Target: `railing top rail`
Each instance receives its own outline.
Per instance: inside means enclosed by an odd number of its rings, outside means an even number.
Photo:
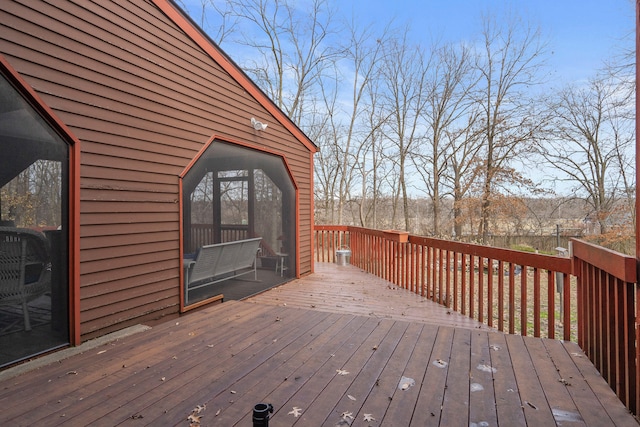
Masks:
[[[248,225],[246,224],[223,224],[219,226],[222,229],[233,229],[244,230],[248,229]],[[214,224],[200,223],[193,223],[189,226],[192,228],[203,228],[212,229],[215,227]]]
[[[323,231],[348,231],[349,227],[350,226],[332,225],[319,225],[315,224],[314,226],[314,230]]]
[[[588,263],[600,269],[605,271],[611,275],[628,283],[634,283],[638,281],[637,274],[637,262],[635,258],[621,253],[577,239],[571,239],[573,257]],[[576,273],[580,272],[576,268]]]
[[[413,244],[431,247],[444,250],[497,260],[530,267],[546,269],[568,274],[572,272],[571,259],[556,256],[539,254],[509,249],[498,248],[475,244],[452,241],[422,236],[408,235],[408,241]],[[331,231],[355,232],[388,239],[394,239],[395,234],[404,232],[385,230],[377,230],[352,226],[316,225],[314,229],[318,230]]]
[[[571,259],[556,256],[532,253],[510,249],[498,248],[475,244],[425,237],[411,235],[408,242],[412,243],[465,254],[498,260],[521,265],[552,270],[567,274],[571,274]]]

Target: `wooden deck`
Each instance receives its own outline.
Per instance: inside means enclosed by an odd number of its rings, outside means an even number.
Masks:
[[[285,286],[281,286],[252,297],[247,300],[254,303],[288,306],[340,313],[344,313],[430,324],[474,329],[495,330],[472,319],[395,285],[350,265],[340,266],[330,263],[316,263],[313,275],[289,282]]]
[[[552,425],[631,426],[638,425],[575,344],[558,341],[512,336],[464,325],[453,327],[421,320],[413,309],[400,310],[379,288],[372,296],[387,299],[391,313],[384,312],[383,307],[358,300],[363,284],[386,285],[356,269],[319,265],[317,274],[245,301],[232,301],[189,314],[184,317],[86,351],[47,366],[0,380],[0,425],[25,426],[81,425],[104,426],[125,425],[188,426],[192,415],[192,425],[250,426],[253,405],[261,402],[274,404],[270,426],[409,426],[439,425],[444,426],[548,426]],[[329,288],[340,278],[344,286],[336,300],[316,290],[305,300],[305,286],[318,287],[318,278]],[[301,295],[296,304],[287,294],[288,287]],[[348,293],[349,285],[355,285],[353,296]],[[446,313],[437,317],[457,319]]]

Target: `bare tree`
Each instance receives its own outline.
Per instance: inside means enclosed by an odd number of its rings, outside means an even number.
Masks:
[[[287,0],[272,2],[261,0],[227,0],[232,14],[241,25],[238,31],[242,37],[236,42],[250,48],[250,53],[241,64],[254,80],[278,106],[296,123],[304,129],[307,108],[318,95],[317,91],[319,82],[332,67],[341,53],[331,46],[335,45],[333,38],[339,30],[335,26],[337,22],[327,0],[311,0],[306,8],[296,7],[295,1]]]
[[[542,155],[558,170],[565,174],[564,180],[572,184],[575,192],[583,194],[599,226],[600,233],[606,233],[608,229],[608,220],[620,191],[629,193],[630,184],[626,179],[627,174],[625,170],[629,165],[629,152],[633,142],[633,122],[625,118],[625,105],[628,105],[628,99],[618,85],[609,76],[597,76],[589,81],[586,86],[569,85],[558,93],[551,106],[555,117],[549,138],[541,149]]]
[[[482,202],[479,233],[486,244],[489,231],[491,201],[500,179],[517,181],[522,174],[513,169],[509,169],[512,162],[530,149],[535,134],[540,128],[539,118],[532,108],[533,104],[528,90],[540,81],[539,72],[543,64],[541,59],[544,50],[539,31],[514,19],[509,20],[504,26],[499,26],[493,18],[484,18],[482,35],[483,39],[482,49],[478,52],[476,67],[480,75],[480,91],[477,99],[478,107],[482,110],[484,149],[482,155],[484,160],[483,171],[483,186],[481,198]]]
[[[220,45],[225,42],[230,36],[234,34],[237,29],[238,23],[238,19],[233,13],[228,2],[222,2],[211,0],[201,0],[198,9],[199,17],[198,24],[216,43]],[[187,9],[185,2],[182,0],[176,0],[183,9]]]
[[[443,178],[448,172],[451,161],[450,157],[454,154],[455,146],[455,139],[448,138],[455,127],[465,120],[465,115],[469,113],[471,105],[469,94],[475,85],[472,66],[472,56],[469,48],[463,45],[456,46],[450,44],[433,48],[434,64],[430,71],[426,85],[427,99],[427,106],[424,110],[424,120],[429,130],[428,138],[423,147],[425,151],[413,156],[417,170],[421,177],[426,191],[431,201],[433,210],[433,234],[437,236],[441,235],[440,224],[441,200],[446,193],[443,188]]]
[[[385,136],[394,148],[393,156],[398,172],[398,182],[396,198],[401,197],[404,217],[404,229],[410,231],[410,224],[409,200],[407,188],[407,181],[408,169],[411,164],[410,157],[415,146],[424,140],[426,130],[422,118],[430,96],[427,86],[427,71],[430,66],[430,59],[420,46],[412,46],[408,43],[406,31],[402,38],[393,40],[390,45],[382,65],[381,73],[384,78],[383,96],[389,118],[384,127]]]
[[[349,99],[343,100],[347,106],[343,114],[346,132],[341,142],[345,154],[342,158],[342,174],[339,187],[340,197],[338,208],[338,220],[342,221],[343,203],[347,200],[343,197],[348,192],[354,180],[354,174],[359,171],[361,181],[366,182],[366,170],[371,166],[366,164],[365,156],[367,146],[376,130],[380,127],[381,123],[372,123],[371,118],[376,116],[367,115],[365,111],[377,109],[378,97],[368,90],[377,75],[378,62],[382,56],[386,39],[386,29],[379,35],[372,34],[371,27],[360,29],[353,22],[349,27],[349,43],[344,50],[345,54],[344,63],[348,70],[349,76],[341,76],[341,81],[349,82]]]
[[[446,131],[447,145],[451,148],[451,153],[447,159],[449,172],[445,176],[445,183],[453,199],[453,236],[458,239],[462,236],[464,223],[471,218],[464,215],[465,200],[468,196],[482,171],[479,165],[483,165],[478,154],[482,148],[482,129],[475,124],[479,121],[479,112],[471,110],[467,116],[465,122],[460,122],[459,127]]]
[[[369,97],[367,112],[368,118],[368,123],[371,130],[364,152],[365,161],[369,166],[368,170],[364,171],[362,189],[360,216],[360,222],[361,226],[367,226],[375,228],[379,227],[378,213],[379,201],[385,194],[384,184],[389,170],[389,162],[385,154],[386,146],[382,127],[388,118],[385,116],[379,101],[379,79],[374,79],[369,82],[367,93]],[[370,199],[370,202],[367,209],[367,203]],[[365,215],[365,207],[367,210]]]
[[[338,139],[335,126],[330,121],[334,114],[337,91],[330,91],[333,98],[324,98],[323,105],[318,105],[311,111],[314,124],[311,128],[314,134],[309,136],[320,148],[314,159],[316,211],[324,213],[316,216],[316,221],[323,222],[335,223],[335,206],[339,193],[339,183],[342,172],[342,151],[337,143]]]

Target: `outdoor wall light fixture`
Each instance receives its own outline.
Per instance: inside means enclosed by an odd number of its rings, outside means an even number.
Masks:
[[[251,123],[254,129],[258,131],[261,131],[266,129],[268,125],[266,123],[264,124],[261,122],[252,117],[251,119]]]

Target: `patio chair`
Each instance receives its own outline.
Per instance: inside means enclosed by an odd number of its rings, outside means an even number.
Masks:
[[[28,303],[36,299],[50,290],[51,286],[51,265],[48,242],[43,234],[32,230],[12,227],[0,227],[0,306],[13,305],[21,305],[24,319],[24,329],[29,332],[31,328],[28,307]]]

